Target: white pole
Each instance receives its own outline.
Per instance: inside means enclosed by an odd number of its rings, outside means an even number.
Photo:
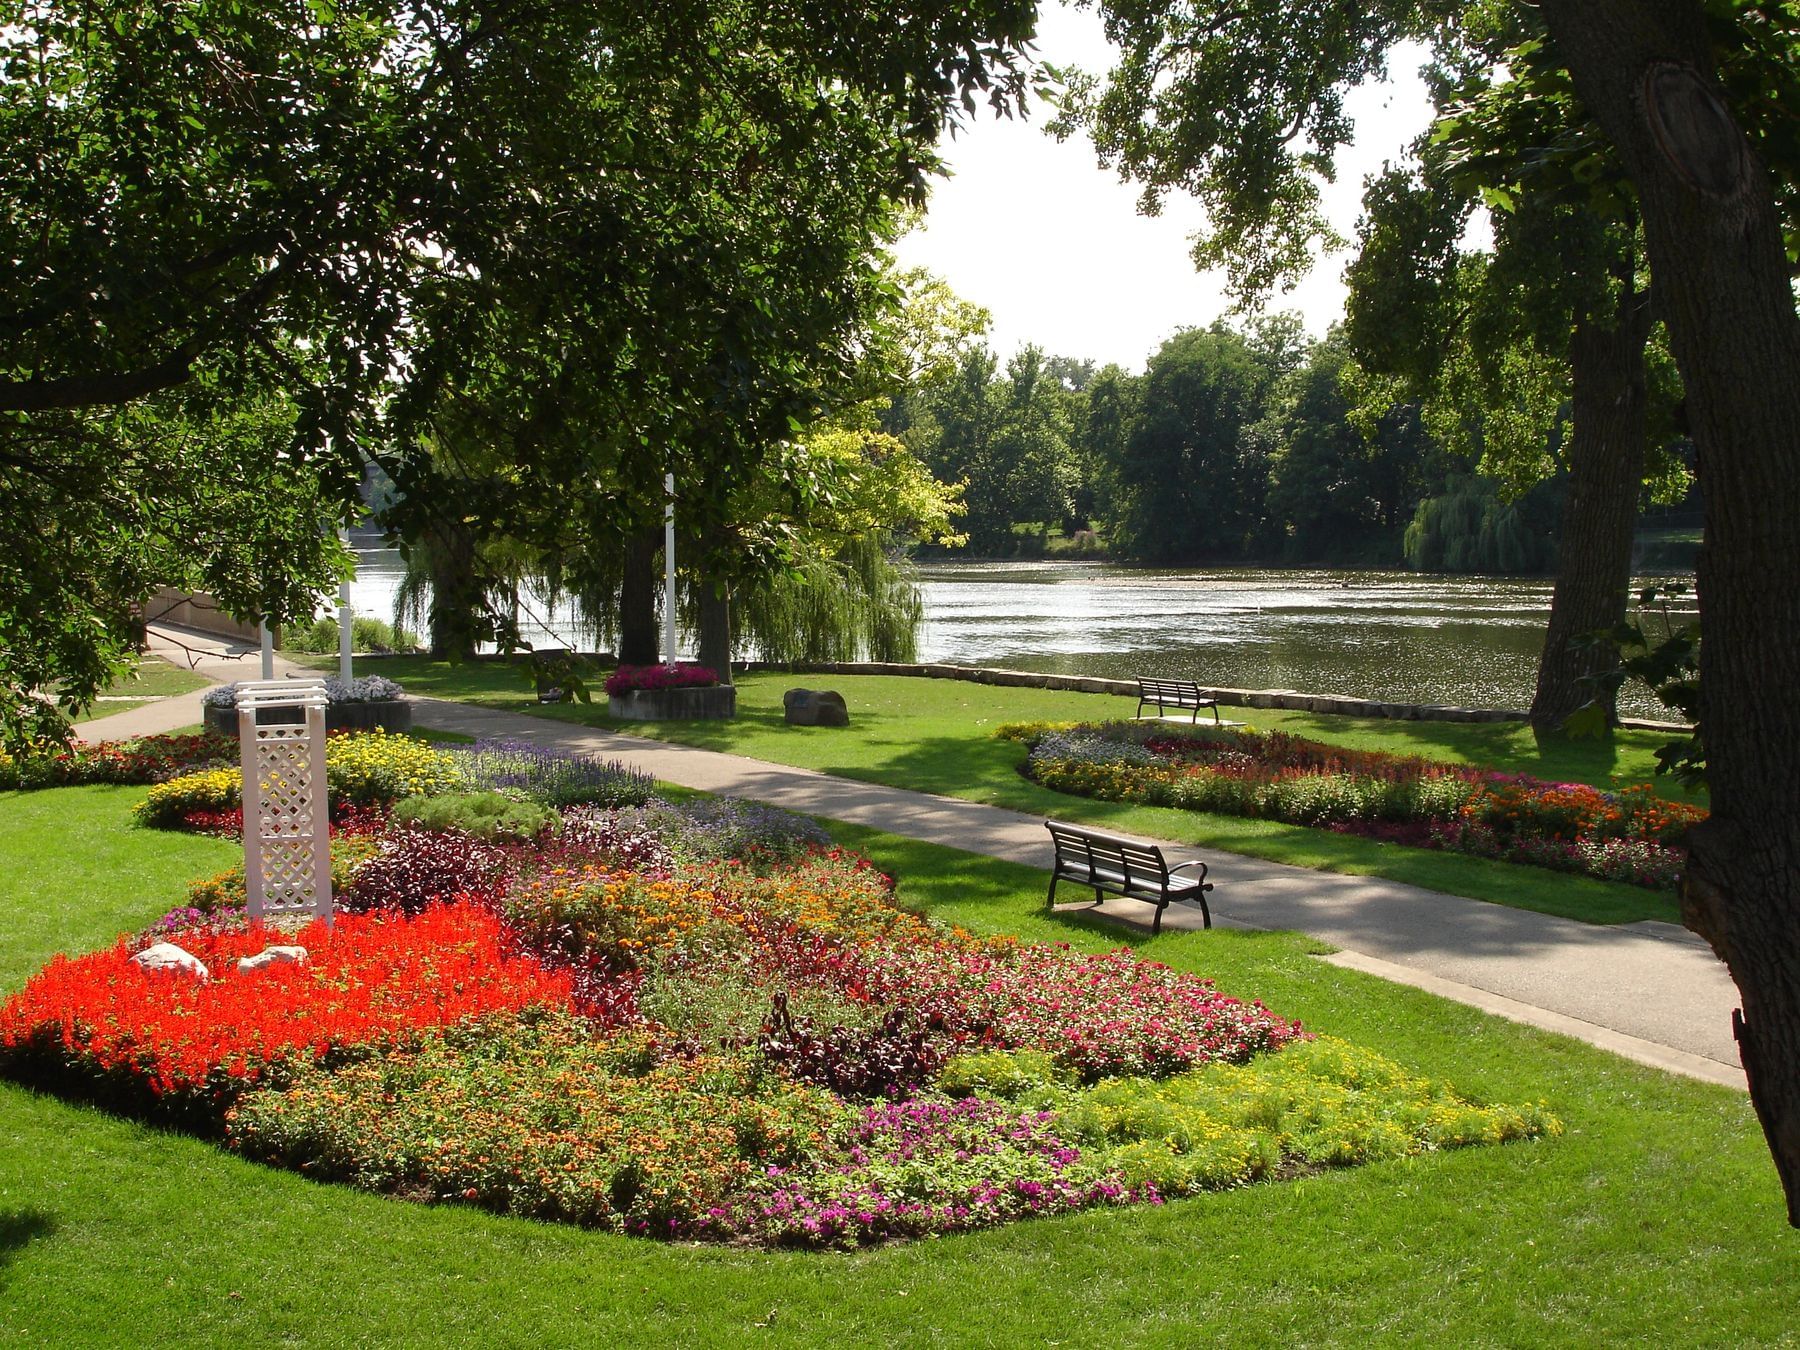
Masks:
[[[664,657],[666,665],[674,665],[676,661],[675,565],[674,502],[675,482],[673,472],[665,474],[665,589]]]
[[[261,679],[272,680],[274,676],[272,631],[265,616],[260,622],[259,628],[261,657]]]
[[[339,677],[346,685],[353,680],[353,610],[351,604],[351,581],[347,578],[340,583],[338,621],[340,635],[339,650]],[[347,549],[348,545],[347,531],[341,531],[340,536]]]

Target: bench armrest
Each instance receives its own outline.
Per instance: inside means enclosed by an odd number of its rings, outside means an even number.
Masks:
[[[1199,868],[1204,874],[1208,869],[1206,863],[1198,860],[1191,860],[1168,867],[1170,874],[1190,868]]]

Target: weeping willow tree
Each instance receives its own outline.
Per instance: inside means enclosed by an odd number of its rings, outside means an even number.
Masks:
[[[1452,477],[1444,494],[1421,501],[1403,539],[1407,566],[1423,572],[1534,573],[1552,569],[1556,560],[1556,487],[1537,488],[1509,501],[1502,498],[1492,481],[1479,476]]]
[[[848,540],[831,554],[815,556],[748,589],[737,597],[734,616],[738,642],[751,644],[763,659],[783,662],[876,660],[905,662],[917,659],[917,631],[924,611],[915,567],[890,537],[872,534]]]

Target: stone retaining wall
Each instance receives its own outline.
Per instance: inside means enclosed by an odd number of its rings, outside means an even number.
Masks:
[[[1033,688],[1138,697],[1136,680],[1119,680],[931,663],[846,662],[842,663],[786,663],[749,661],[734,663],[734,670],[808,674],[887,675],[959,680],[999,686]],[[1289,710],[1353,717],[1480,723],[1521,722],[1528,720],[1525,711],[1392,702],[1285,690],[1254,690],[1200,687],[1200,693],[1224,706]],[[1677,732],[1689,729],[1682,724],[1622,718],[1622,727]]]

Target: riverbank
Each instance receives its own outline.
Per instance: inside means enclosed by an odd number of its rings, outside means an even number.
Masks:
[[[923,620],[916,636],[918,661],[1100,679],[1128,679],[1140,674],[1189,679],[1209,687],[1286,691],[1380,702],[1493,709],[1525,709],[1532,700],[1553,587],[1548,578],[1430,576],[1417,573],[1315,569],[1147,569],[1084,561],[975,564],[945,561],[920,565]],[[519,615],[523,637],[532,644],[591,649],[595,642],[566,608],[527,594]],[[363,553],[352,596],[357,612],[390,620],[402,568],[396,552]],[[1625,715],[1659,720],[1666,712],[1647,691],[1631,684],[1621,693]]]

